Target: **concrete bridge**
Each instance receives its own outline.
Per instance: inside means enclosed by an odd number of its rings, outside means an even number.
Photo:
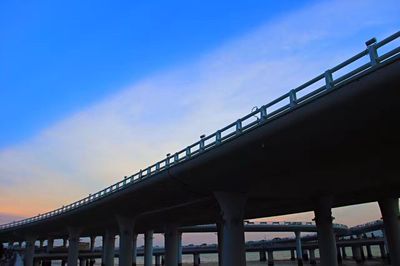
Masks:
[[[388,249],[393,265],[400,265],[400,234],[398,202],[400,182],[396,155],[400,147],[398,106],[400,77],[400,47],[393,45],[400,36],[399,32],[379,42],[373,39],[366,42],[367,48],[351,58],[212,134],[202,137],[199,141],[132,175],[111,186],[78,201],[47,213],[20,221],[0,226],[0,242],[26,241],[25,264],[29,266],[33,264],[35,241],[43,239],[69,238],[68,266],[77,266],[79,254],[78,245],[80,237],[104,236],[104,265],[112,265],[114,254],[114,236],[119,235],[119,265],[130,266],[134,263],[135,235],[144,232],[146,241],[146,253],[151,257],[153,231],[163,231],[165,235],[165,260],[167,266],[178,265],[180,235],[177,227],[216,223],[218,228],[219,252],[220,264],[224,266],[245,265],[244,226],[242,220],[314,210],[322,265],[337,265],[337,249],[332,225],[331,208],[366,202],[378,201],[382,214]],[[146,266],[151,263],[145,258]]]

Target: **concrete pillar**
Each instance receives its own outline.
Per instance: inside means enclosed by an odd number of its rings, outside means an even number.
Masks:
[[[182,266],[182,255],[183,251],[182,240],[182,233],[180,232],[178,232],[178,259],[177,257],[178,262],[178,266]]]
[[[400,232],[399,209],[398,198],[387,198],[378,202],[382,215],[387,242],[387,246],[391,264],[393,265],[400,265]]]
[[[217,227],[217,233],[218,251],[218,266],[222,266],[222,260],[223,260],[222,256],[223,238],[223,222],[222,220],[216,223]]]
[[[61,262],[61,266],[65,266],[66,264],[66,260],[62,260]]]
[[[68,255],[68,266],[78,266],[79,246],[79,242],[80,238],[81,228],[73,227],[68,227],[69,238]]]
[[[194,266],[200,266],[200,255],[199,253],[195,253],[193,254]]]
[[[339,248],[337,248],[337,258],[338,264],[342,264],[342,259],[343,261],[342,256],[341,249]]]
[[[134,223],[133,219],[127,218],[128,217],[117,216],[117,218],[119,229],[119,266],[132,266],[132,262],[133,242],[133,231]]]
[[[337,257],[336,243],[332,225],[332,220],[333,220],[331,212],[332,200],[331,198],[325,197],[317,200],[315,210],[314,210],[317,229],[318,242],[320,254],[321,265],[328,266],[338,266]]]
[[[303,265],[303,255],[301,243],[301,232],[297,231],[295,232],[296,242],[296,255],[297,257],[298,265],[301,266]]]
[[[367,257],[368,259],[372,259],[373,257],[371,249],[371,245],[366,245]]]
[[[214,192],[215,196],[220,206],[223,223],[223,234],[222,257],[222,266],[241,266],[246,265],[245,249],[244,228],[243,219],[246,197],[240,194],[223,192]]]
[[[112,266],[114,265],[115,245],[115,232],[112,230],[106,230],[104,235],[103,236],[102,240],[103,242],[102,247],[103,245],[102,256],[102,266]]]
[[[90,239],[90,251],[93,252],[95,247],[95,242],[96,236],[91,236]]]
[[[86,259],[83,258],[79,258],[79,266],[86,266]]]
[[[33,236],[29,236],[26,238],[25,247],[24,266],[33,266],[34,258],[35,244],[36,238]]]
[[[134,231],[133,237],[132,248],[132,266],[136,266],[137,264],[137,235]]]
[[[67,243],[68,239],[67,238],[63,238],[63,248],[67,248]]]
[[[344,245],[342,248],[342,258],[345,259],[347,258],[346,248]]]
[[[169,225],[166,227],[165,234],[165,265],[168,266],[177,266],[178,264],[178,237],[177,226],[175,225]]]
[[[316,263],[315,251],[314,249],[310,249],[309,251],[310,257],[310,263],[311,265],[315,265]]]
[[[43,248],[44,246],[44,240],[39,240],[39,248]]]
[[[360,246],[356,245],[358,246],[352,246],[353,257],[354,259],[357,263],[362,263],[361,251]]]
[[[46,247],[47,253],[50,253],[54,246],[54,240],[53,238],[49,238],[47,241],[47,249]]]
[[[145,241],[144,246],[145,244],[144,251],[144,266],[152,266],[153,252],[153,230],[148,230],[145,234]]]
[[[259,261],[261,262],[266,261],[266,254],[265,250],[261,250],[263,251],[259,251]]]
[[[303,261],[308,261],[309,259],[308,250],[302,250],[303,255],[302,253]]]
[[[161,256],[158,254],[156,254],[155,257],[155,266],[161,266]]]
[[[383,244],[379,244],[380,252],[382,260],[383,259],[387,258],[386,257],[386,254],[385,245]]]
[[[291,254],[291,260],[294,261],[295,259],[295,251],[292,249],[290,250]]]
[[[274,265],[274,261],[273,252],[272,250],[268,250],[267,252],[268,256],[268,264],[269,266],[273,266]]]

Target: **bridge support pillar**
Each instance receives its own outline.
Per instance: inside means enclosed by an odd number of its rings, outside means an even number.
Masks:
[[[86,261],[87,263],[86,259],[82,258],[79,258],[79,266],[86,266]]]
[[[291,254],[291,261],[294,261],[295,259],[295,251],[292,249],[290,250]]]
[[[75,227],[68,227],[69,238],[68,255],[68,261],[67,259],[68,266],[76,266],[78,265],[79,247],[79,242],[80,238],[81,228]]]
[[[128,217],[117,216],[117,219],[119,227],[119,266],[132,266],[133,241],[133,231],[134,223],[133,219],[127,218]]]
[[[268,250],[267,252],[268,256],[268,264],[269,266],[273,266],[274,265],[274,261],[273,252],[272,250]]]
[[[245,195],[225,192],[215,192],[214,194],[220,206],[223,223],[223,234],[222,257],[222,266],[241,266],[246,265],[245,248],[244,229],[243,218],[246,199]]]
[[[371,245],[366,245],[367,257],[368,259],[372,259],[373,257],[371,247]]]
[[[32,236],[29,236],[26,238],[25,247],[24,266],[33,266],[34,261],[34,257],[35,245],[36,238]]]
[[[338,264],[342,264],[343,259],[342,256],[341,249],[339,248],[337,248],[337,258]]]
[[[400,265],[400,231],[399,208],[399,202],[397,198],[390,198],[378,201],[382,215],[387,242],[387,246],[391,264],[393,265]]]
[[[296,243],[296,255],[298,263],[299,266],[302,266],[303,264],[303,254],[301,242],[301,232],[297,231],[295,231]]]
[[[90,239],[90,251],[93,252],[94,250],[94,248],[96,236],[91,236]]]
[[[182,255],[183,251],[182,240],[182,233],[180,232],[178,232],[178,266],[182,266]]]
[[[386,258],[386,254],[385,245],[383,244],[379,244],[380,254],[381,254],[381,258],[384,259]]]
[[[103,245],[102,256],[102,266],[113,266],[114,264],[115,241],[115,232],[111,230],[106,230],[104,235],[103,236],[103,242],[102,247]]]
[[[137,233],[134,232],[133,234],[132,249],[132,266],[136,266],[137,264]]]
[[[223,238],[223,223],[224,222],[220,221],[216,223],[217,227],[217,233],[218,251],[218,266],[222,266],[222,260],[223,260],[222,256]]]
[[[51,253],[50,252],[53,248],[54,244],[54,240],[53,238],[49,238],[47,241],[47,248],[46,246],[47,253]]]
[[[44,246],[44,240],[40,239],[42,240],[39,240],[39,248],[43,248]]]
[[[354,260],[358,263],[362,263],[361,249],[360,246],[352,246],[352,251]]]
[[[63,238],[63,246],[61,247],[66,248],[67,248],[67,243],[68,239],[67,238]]]
[[[340,249],[342,249],[342,258],[345,259],[347,258],[346,247],[344,246]]]
[[[315,219],[317,227],[317,232],[319,249],[320,255],[321,265],[328,266],[338,266],[337,258],[337,254],[335,236],[333,231],[332,222],[333,218],[331,213],[332,199],[329,197],[319,198],[316,203],[316,207],[314,211],[315,215]]]
[[[145,239],[144,246],[145,244],[144,251],[144,266],[152,266],[153,252],[153,230],[149,230],[145,232]]]
[[[200,255],[199,253],[195,253],[193,254],[194,266],[200,266]]]
[[[311,265],[315,265],[316,263],[315,251],[314,249],[310,249],[309,251],[310,257],[310,263]]]
[[[155,256],[155,266],[161,266],[161,256],[157,254]]]
[[[175,225],[169,225],[166,227],[165,234],[165,265],[168,266],[177,266],[178,264],[178,235],[177,226]]]
[[[259,261],[261,262],[266,261],[266,254],[265,250],[261,250],[263,251],[259,251]]]

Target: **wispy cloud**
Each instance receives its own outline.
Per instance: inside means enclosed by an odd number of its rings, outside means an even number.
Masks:
[[[263,104],[316,75],[363,48],[363,42],[374,34],[382,38],[398,29],[400,8],[396,1],[364,1],[329,1],[317,4],[287,15],[265,25],[202,56],[195,62],[191,62],[155,75],[122,89],[118,93],[63,120],[21,144],[0,150],[0,212],[28,216],[55,208],[93,192],[162,158],[168,153],[196,141],[199,135],[210,133],[250,111],[253,106]]]

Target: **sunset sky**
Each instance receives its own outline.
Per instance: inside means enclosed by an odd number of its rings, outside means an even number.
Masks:
[[[0,223],[34,215],[57,208],[101,189],[163,158],[167,155],[198,140],[200,135],[211,133],[265,103],[308,80],[365,48],[365,41],[373,37],[382,39],[400,29],[400,6],[397,0],[311,1],[166,1],[162,3],[155,1],[67,1],[0,1]],[[352,225],[381,218],[376,202],[362,205],[335,209],[336,222]],[[283,217],[273,217],[263,220],[310,220],[313,216],[311,212]],[[196,241],[203,243],[203,239],[193,240],[189,235],[185,242]],[[249,239],[261,237],[249,235]]]

